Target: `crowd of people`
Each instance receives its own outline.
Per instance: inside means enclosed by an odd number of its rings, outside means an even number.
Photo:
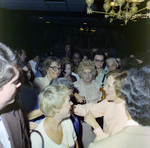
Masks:
[[[57,57],[52,55],[42,58],[36,53],[31,60],[26,61],[27,56],[25,50],[21,48],[15,50],[11,49],[2,43],[0,43],[0,148],[73,148],[107,148],[111,147],[116,148],[130,148],[134,147],[139,148],[149,148],[150,144],[149,140],[150,136],[150,97],[150,69],[144,60],[138,56],[134,55],[129,56],[122,59],[118,57],[111,56],[108,49],[91,48],[91,54],[85,54],[78,50],[73,51],[70,43],[66,43],[64,46],[64,52],[60,53]]]

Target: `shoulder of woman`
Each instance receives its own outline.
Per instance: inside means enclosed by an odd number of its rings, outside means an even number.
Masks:
[[[43,77],[38,77],[34,79],[33,83],[37,83],[42,81],[43,79]]]
[[[35,148],[42,147],[42,140],[41,136],[37,133],[36,132],[32,132],[30,135],[31,145],[32,148]]]
[[[71,127],[73,127],[73,124],[70,118],[66,119],[61,123],[68,128],[68,126]]]
[[[104,69],[102,69],[102,72],[105,74],[109,72]]]
[[[68,119],[63,120],[63,123],[68,123],[72,122],[70,118],[66,118]]]

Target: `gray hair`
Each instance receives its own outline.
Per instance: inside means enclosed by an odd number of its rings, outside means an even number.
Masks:
[[[18,54],[17,54],[11,49],[2,43],[0,41],[0,88],[1,88],[11,80],[15,75],[15,73],[14,68],[18,68],[19,66],[19,58]]]
[[[75,86],[74,85],[71,81],[66,78],[62,77],[64,78],[57,78],[53,79],[50,83],[50,85],[61,85],[65,86],[69,89],[71,89]]]
[[[114,61],[117,66],[118,64],[116,58],[112,57],[111,58],[107,58],[106,61],[106,66],[109,61]]]

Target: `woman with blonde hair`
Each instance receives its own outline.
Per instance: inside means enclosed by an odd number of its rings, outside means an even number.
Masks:
[[[81,79],[78,81],[74,83],[75,88],[80,92],[74,96],[77,98],[80,97],[85,98],[86,103],[96,103],[101,100],[102,93],[100,92],[100,88],[101,84],[96,80],[95,79],[96,71],[95,66],[93,61],[89,60],[85,60],[81,62],[80,63],[78,69],[78,75],[79,75]],[[91,126],[90,126],[87,124],[81,119],[80,119],[82,127],[82,133],[79,135],[82,135],[81,140],[83,141],[81,142],[84,148],[87,148],[90,142],[91,142],[95,139],[95,135],[92,130]]]
[[[104,89],[106,93],[106,99],[99,103],[94,103],[83,105],[76,105],[74,111],[74,113],[80,116],[84,116],[84,121],[93,127],[96,137],[95,141],[100,140],[115,134],[122,130],[126,124],[127,118],[125,111],[125,102],[121,93],[121,87],[123,80],[127,77],[128,73],[128,71],[116,70],[111,72],[110,71],[107,75],[107,78],[106,85]],[[95,118],[100,117],[101,117],[104,116],[104,122],[103,131],[102,129],[96,121]]]
[[[69,119],[72,102],[70,101],[70,97],[71,91],[67,88],[64,86],[49,85],[40,93],[39,98],[39,102],[40,108],[43,113],[46,117],[46,118],[42,120],[36,129],[36,130],[40,132],[44,140],[44,148],[78,148],[78,144],[76,135],[74,129],[73,125],[70,119]],[[42,138],[36,133],[34,131],[31,135],[31,141],[32,147],[37,148],[41,148],[42,146]]]
[[[95,66],[93,61],[89,60],[85,60],[83,61],[79,64],[78,71],[78,75],[79,75],[81,79],[73,84],[76,86],[74,87],[78,89],[79,93],[80,96],[85,97],[86,103],[96,103],[101,100],[102,93],[99,91],[101,84],[102,83],[100,83],[96,80],[95,79],[96,71]]]

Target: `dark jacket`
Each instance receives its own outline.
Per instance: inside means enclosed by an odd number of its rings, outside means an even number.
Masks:
[[[18,103],[15,101],[13,104],[9,105],[2,110],[1,109],[0,115],[2,119],[6,129],[9,136],[10,141],[11,145],[11,148],[30,148],[29,139],[29,135],[27,133],[26,127],[24,121],[23,115],[22,112],[19,107]]]

